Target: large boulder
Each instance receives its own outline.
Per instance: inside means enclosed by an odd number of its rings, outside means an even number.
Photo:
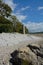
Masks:
[[[15,64],[16,65],[15,63],[15,60],[17,62],[17,65],[18,65],[18,62],[22,63],[21,61],[23,61],[24,60],[25,61],[25,60],[28,61],[28,64],[27,65],[43,65],[43,43],[40,44],[40,43],[39,44],[29,44],[29,45],[27,45],[26,47],[23,47],[15,51],[11,54],[12,58],[10,60],[11,63],[13,63],[13,65]],[[22,65],[22,64],[19,64],[19,65]],[[20,60],[22,60],[20,61]],[[12,61],[11,61],[12,60]]]

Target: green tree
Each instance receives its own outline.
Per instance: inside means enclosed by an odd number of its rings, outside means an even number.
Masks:
[[[12,22],[9,22],[11,21],[2,16],[0,16],[0,33],[3,32],[13,32],[13,26]]]
[[[0,0],[0,15],[2,16],[6,16],[7,17],[11,14],[12,10],[11,9],[7,4],[3,3],[3,0]]]
[[[0,0],[0,33],[3,32],[13,32],[13,26],[12,22],[9,22],[11,21],[7,19],[4,17],[8,17],[11,13],[12,10],[11,9],[7,4],[3,3],[3,0]]]
[[[10,16],[11,18],[12,24],[13,22],[13,28],[14,26],[13,30],[16,31],[16,27],[17,23],[18,20],[16,16]]]
[[[23,33],[23,27],[24,25],[18,20],[16,16],[10,16],[11,18],[11,20],[13,24],[13,31],[16,32]],[[28,33],[28,30],[25,26],[25,33]]]
[[[11,17],[13,25],[15,25],[15,24],[17,21],[17,17],[16,16],[12,16],[11,14],[10,18]]]
[[[16,31],[20,33],[23,33],[23,24],[21,22],[17,22]]]
[[[0,0],[0,32],[16,32],[23,33],[23,24],[18,20],[16,16],[12,16],[11,14],[12,10],[11,9],[7,4],[3,3],[3,0]],[[11,20],[6,19],[5,17],[7,17],[10,16]],[[25,32],[28,33],[28,29],[25,27],[26,31],[25,29]]]
[[[28,28],[25,26],[25,33],[27,33],[28,35],[29,31]]]

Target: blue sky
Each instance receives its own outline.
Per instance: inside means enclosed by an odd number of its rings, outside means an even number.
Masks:
[[[28,28],[30,32],[40,32],[41,31],[42,33],[43,29],[43,0],[4,0],[5,3],[9,5],[12,9],[12,13],[10,14],[15,15],[16,15],[20,22],[21,22]]]

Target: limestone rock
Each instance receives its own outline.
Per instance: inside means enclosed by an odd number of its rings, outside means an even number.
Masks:
[[[39,44],[41,43],[37,44],[30,44],[25,47],[23,47],[15,51],[11,54],[13,62],[19,58],[20,59],[26,60],[30,63],[31,61],[32,65],[43,65],[43,43]]]

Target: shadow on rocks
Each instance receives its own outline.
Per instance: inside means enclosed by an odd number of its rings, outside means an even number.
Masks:
[[[11,64],[12,65],[21,65],[22,61],[22,59],[18,58],[18,55],[19,51],[15,50],[17,51],[15,51],[12,53],[11,54],[12,59],[11,57],[10,60],[9,60]]]

